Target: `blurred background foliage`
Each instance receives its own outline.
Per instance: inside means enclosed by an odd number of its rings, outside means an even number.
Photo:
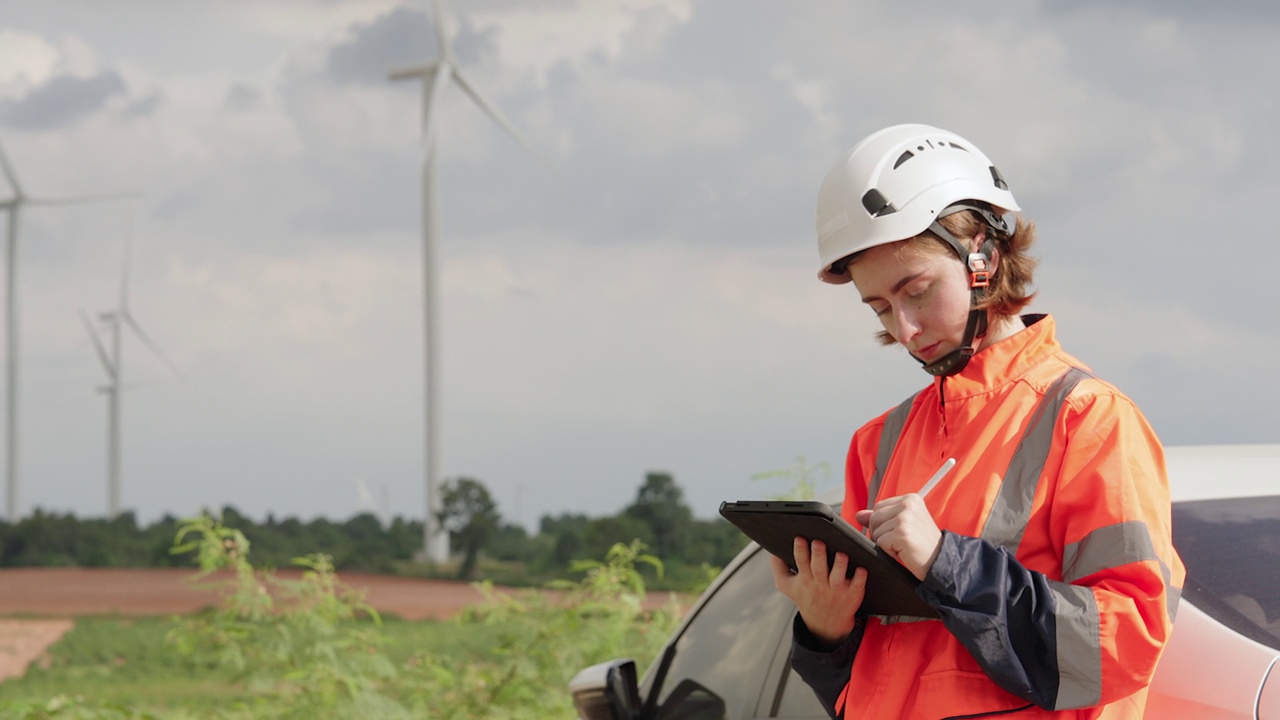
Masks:
[[[660,574],[647,564],[640,569],[652,590],[688,590],[704,583],[709,569],[722,567],[747,543],[744,536],[722,519],[696,519],[673,475],[663,472],[649,472],[637,490],[633,501],[615,515],[598,517],[570,513],[541,517],[535,532],[507,521],[482,480],[466,477],[451,478],[444,486],[441,520],[450,531],[453,557],[448,564],[433,565],[415,560],[422,546],[422,521],[402,517],[380,518],[372,513],[360,513],[346,520],[281,518],[270,515],[258,522],[229,506],[204,513],[242,532],[252,543],[256,565],[269,568],[288,568],[292,559],[316,552],[329,556],[336,570],[489,581],[508,586],[539,586],[552,579],[569,577],[568,569],[575,561],[600,559],[616,544],[640,540],[666,569]],[[131,512],[113,519],[85,518],[37,510],[14,525],[0,521],[0,567],[189,567],[194,560],[190,553],[169,552],[181,520],[168,516],[142,527]]]

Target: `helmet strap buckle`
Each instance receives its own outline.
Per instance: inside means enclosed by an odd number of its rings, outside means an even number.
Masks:
[[[990,261],[986,254],[981,252],[977,253],[969,253],[967,261],[967,266],[970,273],[970,288],[985,288],[989,286],[991,276]]]

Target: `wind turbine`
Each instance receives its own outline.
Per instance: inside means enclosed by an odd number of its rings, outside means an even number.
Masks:
[[[98,389],[108,396],[108,515],[111,520],[119,516],[121,508],[121,392],[124,388],[122,354],[123,327],[127,326],[146,347],[178,377],[182,377],[181,373],[137,323],[131,313],[128,302],[131,250],[131,243],[126,238],[117,309],[99,314],[99,320],[110,329],[110,352],[104,345],[93,323],[82,308],[80,314],[99,358],[108,376],[108,384]]]
[[[432,0],[439,54],[434,62],[394,69],[388,74],[392,81],[420,79],[423,86],[423,138],[424,154],[422,175],[423,189],[423,247],[426,435],[425,461],[426,515],[424,523],[424,556],[435,563],[447,561],[449,553],[449,538],[438,519],[441,501],[439,496],[441,487],[439,441],[440,431],[439,412],[440,390],[438,381],[440,352],[439,334],[440,294],[437,279],[437,245],[439,234],[437,203],[436,141],[438,134],[438,111],[445,90],[451,80],[495,122],[535,157],[541,157],[494,105],[478,92],[457,64],[445,26],[441,0]]]
[[[10,523],[16,523],[20,516],[20,485],[18,431],[19,409],[19,322],[17,284],[17,272],[20,218],[22,206],[82,204],[136,196],[136,193],[113,193],[54,198],[30,197],[24,192],[6,155],[0,146],[0,168],[13,192],[12,197],[0,201],[0,207],[8,212],[7,245],[5,259],[5,427],[6,431],[5,454],[5,474],[7,498],[7,516]]]

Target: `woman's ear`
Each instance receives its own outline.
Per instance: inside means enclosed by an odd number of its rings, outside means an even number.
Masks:
[[[972,252],[976,252],[980,251],[986,241],[986,228],[980,228],[972,239],[971,244]],[[999,263],[1000,253],[998,248],[995,243],[991,243],[990,257],[988,258],[991,273],[995,272]]]

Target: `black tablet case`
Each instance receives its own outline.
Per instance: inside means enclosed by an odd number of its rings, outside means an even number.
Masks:
[[[829,566],[834,560],[836,550],[844,552],[850,557],[849,576],[858,566],[868,569],[867,589],[859,614],[898,615],[938,618],[938,613],[914,592],[919,582],[909,571],[849,524],[827,504],[815,501],[740,501],[722,502],[719,513],[762,547],[785,561],[794,569],[793,543],[796,536],[821,540],[827,545]]]

